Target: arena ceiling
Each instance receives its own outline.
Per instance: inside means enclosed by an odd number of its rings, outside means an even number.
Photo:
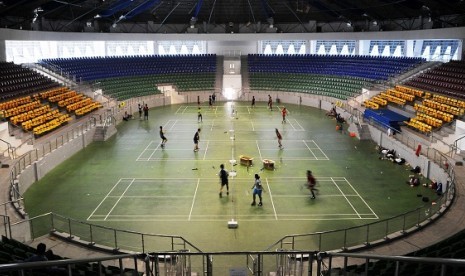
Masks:
[[[303,24],[310,21],[323,22],[347,22],[368,20],[380,22],[388,20],[422,18],[439,22],[441,27],[465,26],[465,0],[442,0],[438,1],[428,0],[2,0],[0,4],[0,21],[3,27],[14,28],[18,26],[42,18],[73,23],[79,22],[83,23],[97,21],[110,24],[117,22],[138,23],[151,21],[155,24],[189,24],[197,22],[205,22],[209,24],[254,24],[258,22],[280,24]]]

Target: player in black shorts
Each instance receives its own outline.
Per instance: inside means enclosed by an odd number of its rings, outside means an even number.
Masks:
[[[200,138],[200,133],[201,129],[199,128],[195,134],[193,139],[194,143],[194,152],[197,152],[199,149],[198,145]]]
[[[160,130],[159,132],[161,140],[162,138],[161,147],[164,148],[166,143],[168,140],[165,136],[163,131],[163,127],[161,126],[160,125]]]

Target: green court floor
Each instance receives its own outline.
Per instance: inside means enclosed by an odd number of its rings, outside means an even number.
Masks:
[[[324,115],[325,111],[297,105],[285,105],[290,113],[284,124],[280,112],[276,106],[272,112],[261,103],[252,109],[248,103],[222,102],[211,108],[202,105],[203,122],[197,122],[197,105],[176,105],[150,109],[149,120],[134,119],[119,125],[117,134],[105,142],[95,142],[70,158],[29,189],[24,196],[27,210],[31,217],[48,212],[52,212],[90,223],[141,232],[182,236],[204,251],[263,250],[284,236],[290,234],[300,234],[338,229],[369,223],[406,212],[422,205],[420,194],[434,199],[433,192],[424,187],[412,188],[406,184],[410,167],[397,165],[380,159],[373,142],[361,141],[335,129],[335,121]],[[265,189],[263,207],[251,206],[254,173],[260,174]],[[230,195],[219,198],[219,165],[224,163],[227,170],[236,174],[230,177]],[[303,187],[306,181],[306,170],[312,170],[318,182],[319,191],[316,199],[310,199],[308,190]],[[197,128],[201,128],[200,150],[195,153],[192,139]],[[239,164],[239,155],[254,157],[252,168]],[[159,126],[163,126],[168,142],[165,148],[160,147]],[[275,160],[275,170],[263,169],[262,159]],[[275,127],[282,133],[284,150],[278,147]],[[238,221],[238,229],[228,229],[227,222],[232,219]],[[237,160],[235,167],[229,160]]]

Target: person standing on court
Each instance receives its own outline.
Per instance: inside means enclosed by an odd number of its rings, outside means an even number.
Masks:
[[[282,136],[278,129],[276,128],[275,127],[275,132],[277,137],[278,143],[279,148],[282,149],[283,149],[282,144]]]
[[[197,131],[195,134],[193,139],[194,143],[194,152],[197,152],[199,149],[198,145],[200,138],[200,134],[201,130],[199,127]]]
[[[269,94],[268,96],[268,107],[271,111],[272,109],[272,98]]]
[[[145,104],[144,108],[143,106],[144,120],[148,120],[149,109],[147,104]]]
[[[164,148],[166,143],[169,140],[165,137],[164,133],[163,128],[164,127],[160,126],[160,130],[159,132],[161,140],[162,138],[161,147]]]
[[[209,96],[209,106],[211,110],[212,107],[212,96]]]
[[[229,195],[229,183],[228,179],[229,175],[228,171],[224,169],[224,164],[221,164],[220,167],[219,176],[220,180],[220,184],[219,197],[222,198],[222,195],[223,187],[226,186],[226,194]]]
[[[255,179],[253,187],[252,185],[253,193],[253,201],[251,204],[251,206],[255,206],[256,204],[256,197],[258,194],[259,200],[258,206],[262,206],[262,192],[263,190],[260,178],[261,177],[257,174],[255,174]]]
[[[143,109],[140,103],[138,105],[139,118],[141,121],[142,117],[142,114],[143,110],[141,109]]]
[[[201,108],[199,105],[198,110],[198,122],[202,122],[203,120]]]
[[[311,199],[315,199],[315,192],[313,191],[318,190],[315,188],[316,184],[316,180],[313,175],[311,171],[309,170],[307,170],[307,186],[311,193]]]
[[[253,95],[252,100],[251,107],[254,108],[255,106],[255,98]]]
[[[288,113],[287,109],[285,108],[287,107],[283,107],[281,111],[282,115],[282,123],[286,123],[286,116]]]

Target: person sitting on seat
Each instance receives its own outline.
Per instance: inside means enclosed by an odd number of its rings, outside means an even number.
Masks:
[[[43,243],[39,243],[37,246],[35,254],[29,257],[24,260],[26,262],[33,262],[44,261],[48,261],[48,259],[45,254],[46,252],[46,245]]]
[[[132,115],[129,115],[126,110],[125,113],[123,116],[123,120],[126,121],[127,121],[132,118]]]

